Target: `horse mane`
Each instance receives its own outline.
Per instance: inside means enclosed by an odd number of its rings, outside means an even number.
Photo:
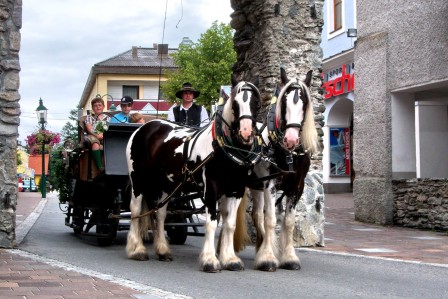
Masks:
[[[318,136],[315,124],[314,118],[314,114],[313,103],[308,86],[301,80],[290,80],[281,90],[276,103],[276,119],[281,120],[281,111],[282,113],[281,104],[282,100],[281,100],[289,86],[295,83],[299,84],[302,89],[303,90],[308,101],[306,110],[305,112],[303,125],[301,131],[300,136],[302,143],[303,148],[311,154],[317,152],[319,148],[318,143]]]
[[[317,129],[315,125],[314,114],[313,101],[308,87],[303,81],[299,80],[299,83],[304,91],[306,96],[308,100],[308,104],[304,118],[304,122],[301,133],[301,137],[304,149],[308,151],[311,154],[315,153],[319,150]]]
[[[232,107],[235,94],[241,92],[241,88],[247,83],[245,81],[241,81],[234,87],[232,89],[230,96],[226,102],[224,106],[223,113],[223,119],[230,125],[235,119]],[[221,125],[223,126],[223,130],[227,136],[230,136],[229,127],[224,123]]]

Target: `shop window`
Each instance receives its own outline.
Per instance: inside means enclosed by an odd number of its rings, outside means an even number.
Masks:
[[[351,157],[350,148],[350,128],[330,128],[330,176],[349,176],[351,172],[350,157]]]

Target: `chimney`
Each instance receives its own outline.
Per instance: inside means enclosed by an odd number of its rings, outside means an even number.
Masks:
[[[168,53],[168,44],[158,44],[158,55],[167,55]]]
[[[133,46],[132,49],[132,57],[133,59],[137,59],[138,57],[138,50],[136,46]]]

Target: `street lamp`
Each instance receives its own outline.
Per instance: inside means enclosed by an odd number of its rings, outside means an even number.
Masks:
[[[43,105],[43,101],[40,97],[39,104],[39,105],[36,110],[36,111],[38,122],[41,126],[42,131],[46,130],[45,129],[45,124],[47,121],[47,108]],[[42,143],[42,163],[41,186],[41,190],[42,198],[46,198],[46,185],[45,164],[45,139]]]

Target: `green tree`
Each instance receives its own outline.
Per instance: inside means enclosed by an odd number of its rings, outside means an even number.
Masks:
[[[23,164],[23,162],[19,151],[16,151],[16,156],[17,166],[19,166]]]
[[[78,138],[78,124],[77,126],[78,118],[78,108],[77,108],[70,110],[70,114],[68,118],[70,120],[66,122],[66,123],[62,128],[61,132],[61,136],[64,141],[70,139],[74,140],[75,142]]]
[[[67,157],[63,157],[65,152],[62,145],[54,148],[50,155],[49,168],[49,174],[48,180],[51,186],[51,189],[59,192],[59,200],[63,203],[68,201],[71,193],[71,187],[72,189],[67,163]],[[61,131],[61,136],[63,141],[71,139],[76,142],[78,139],[78,108],[70,109],[69,119],[63,127]]]
[[[59,199],[62,204],[68,201],[72,192],[72,187],[71,180],[67,163],[67,157],[64,157],[64,150],[62,146],[55,147],[51,153],[49,163],[49,172],[48,181],[51,186],[51,190],[55,190],[59,192]]]
[[[198,42],[191,45],[181,45],[178,52],[173,55],[174,64],[179,68],[175,71],[167,73],[168,80],[161,87],[165,98],[171,102],[176,101],[175,93],[180,89],[183,83],[189,82],[202,93],[196,102],[207,107],[212,103],[218,99],[218,91],[221,85],[230,85],[231,81],[232,67],[236,60],[236,53],[234,49],[233,38],[233,33],[230,26],[223,23],[219,24],[215,21],[211,27],[199,38]]]

